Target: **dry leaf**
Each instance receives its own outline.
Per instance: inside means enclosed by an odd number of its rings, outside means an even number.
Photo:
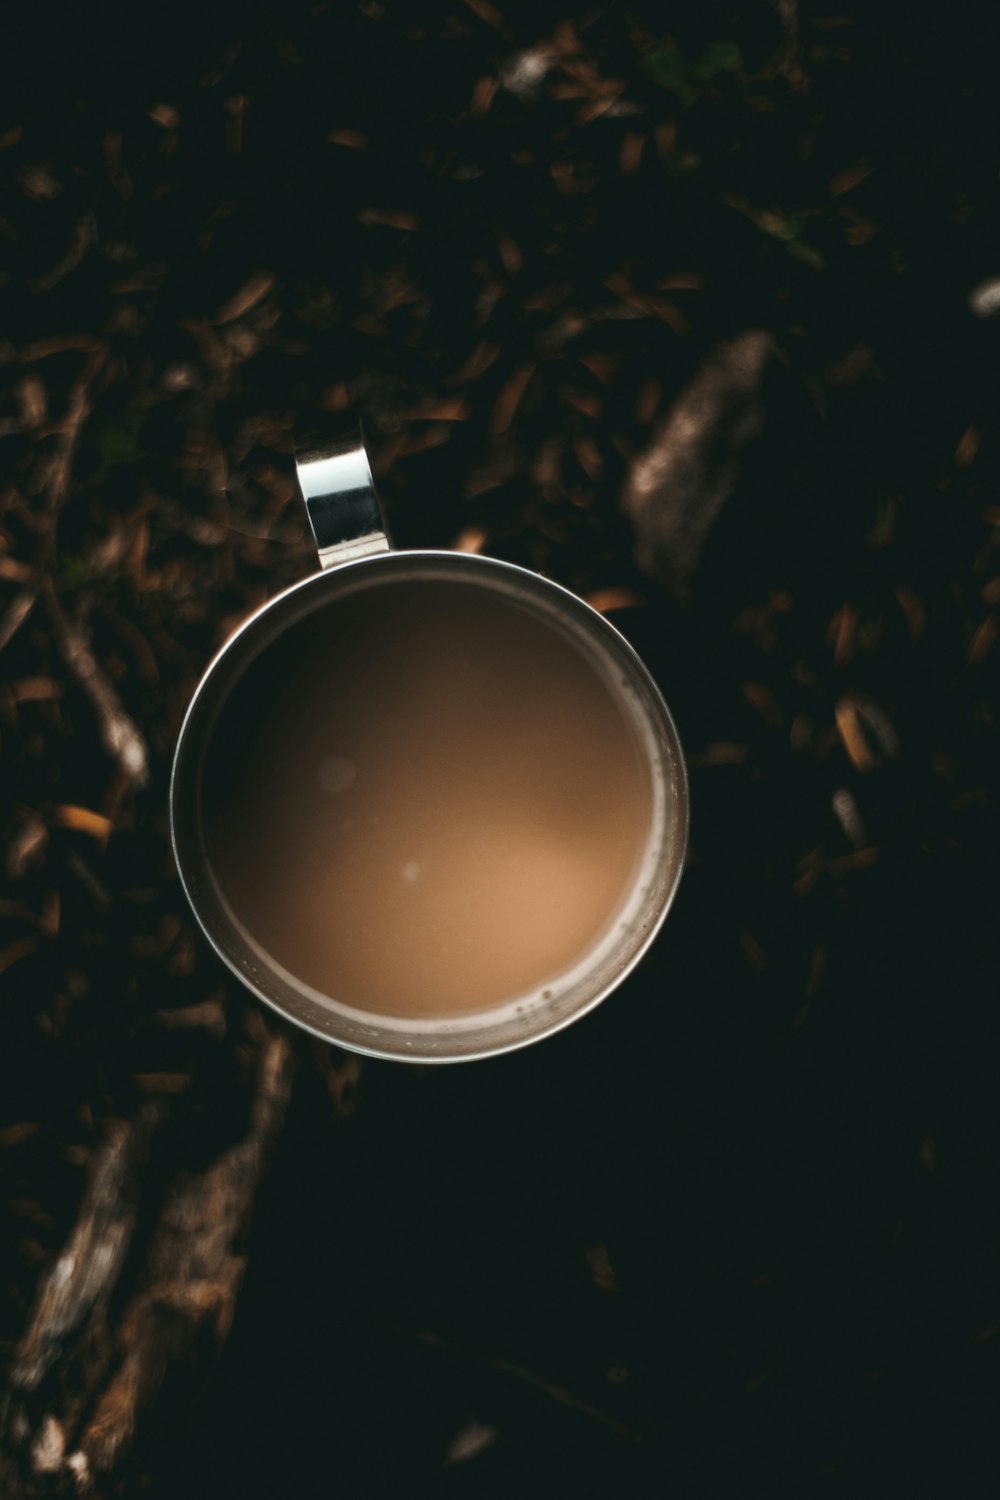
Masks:
[[[560,396],[564,403],[588,417],[595,420],[601,417],[603,413],[603,400],[594,393],[564,387],[560,391]]]
[[[618,164],[620,172],[624,175],[632,175],[639,169],[645,145],[645,136],[637,132],[628,132],[624,137],[619,152]]]
[[[499,86],[498,82],[493,76],[482,76],[475,84],[469,108],[471,115],[478,116],[488,112],[496,96]]]
[[[148,111],[148,117],[165,130],[176,130],[180,123],[180,112],[173,106],[166,103],[158,103]]]
[[[475,381],[492,366],[500,352],[500,345],[482,341],[475,346],[465,362],[448,383],[462,385]]]
[[[3,973],[19,961],[34,952],[37,946],[37,939],[33,937],[27,937],[15,941],[0,951],[0,973]]]
[[[874,169],[870,164],[862,162],[841,171],[832,178],[829,185],[830,196],[837,197],[844,195],[871,175]]]
[[[381,209],[371,207],[360,211],[357,216],[360,223],[366,227],[388,227],[406,231],[415,231],[419,226],[419,218],[407,210]]]
[[[61,696],[63,690],[60,684],[45,676],[36,676],[17,680],[11,684],[11,692],[16,702],[26,702],[50,700]]]
[[[591,592],[584,596],[587,604],[598,613],[605,614],[616,610],[638,606],[642,601],[634,591],[626,587],[608,587]]]
[[[368,143],[368,137],[361,131],[350,128],[338,128],[328,133],[326,138],[329,142],[353,149],[364,149]]]
[[[658,287],[663,290],[701,290],[705,284],[705,279],[702,273],[695,271],[678,271],[670,273],[659,279],[657,283]]]
[[[0,556],[0,578],[13,582],[35,584],[39,578],[35,569],[28,565],[6,556]]]
[[[467,421],[471,414],[470,407],[463,397],[447,397],[441,399],[428,401],[416,411],[410,414],[409,420],[430,420],[444,422],[458,422]]]
[[[970,664],[977,665],[983,662],[989,653],[998,633],[998,627],[995,619],[991,614],[983,620],[974,632],[968,651],[968,660]]]
[[[254,307],[271,291],[275,284],[275,278],[272,273],[262,271],[250,277],[239,290],[218,312],[215,319],[216,324],[226,324],[244,315]]]
[[[766,965],[766,956],[761,945],[755,936],[747,930],[741,930],[739,934],[739,943],[750,968],[755,973],[759,974],[765,971]]]
[[[478,16],[484,23],[497,30],[505,30],[504,16],[487,0],[464,0],[465,5]]]
[[[600,480],[603,469],[603,457],[595,441],[590,436],[582,435],[574,438],[573,445],[578,461],[590,480],[596,484]]]
[[[488,536],[483,528],[475,526],[470,526],[461,531],[453,544],[453,550],[460,552],[477,554],[482,552]]]
[[[919,640],[923,633],[926,621],[926,613],[923,603],[913,591],[903,586],[899,586],[895,591],[896,597],[905,616],[910,633],[914,641]]]
[[[856,644],[859,619],[857,612],[850,603],[845,603],[835,613],[830,622],[829,636],[832,637],[834,649],[834,661],[837,666],[847,665],[853,657]]]
[[[105,845],[113,830],[113,825],[108,818],[92,810],[76,805],[65,804],[55,807],[52,820],[57,826],[85,833]]]
[[[971,465],[978,453],[981,440],[979,429],[974,425],[970,425],[964,430],[955,450],[955,462],[958,467],[967,467]]]
[[[21,590],[14,598],[0,620],[0,651],[8,643],[29,615],[36,601],[37,595],[34,590]]]
[[[134,1084],[143,1093],[159,1095],[175,1095],[185,1092],[191,1085],[193,1080],[189,1074],[165,1072],[139,1073],[132,1075]]]
[[[520,248],[512,237],[504,233],[498,233],[497,238],[498,248],[503,265],[508,274],[512,276],[516,275],[523,269],[523,258]]]
[[[490,427],[494,435],[500,435],[508,430],[535,371],[535,363],[528,363],[518,367],[508,379],[499,394],[493,410]]]
[[[876,763],[868,745],[857,709],[853,702],[847,698],[842,698],[835,707],[835,717],[837,728],[849,758],[859,772],[868,772],[874,769]]]

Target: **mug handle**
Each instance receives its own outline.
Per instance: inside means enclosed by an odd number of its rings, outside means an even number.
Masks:
[[[360,426],[354,425],[295,446],[296,473],[322,569],[389,550],[390,542],[373,480]]]

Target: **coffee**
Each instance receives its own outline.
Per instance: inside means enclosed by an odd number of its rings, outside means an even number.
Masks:
[[[650,830],[653,788],[646,750],[607,664],[545,614],[499,590],[441,578],[366,587],[318,608],[279,635],[245,670],[220,710],[202,774],[201,820],[206,856],[217,888],[236,920],[267,955],[300,983],[359,1010],[395,1017],[430,1018],[479,1012],[558,983],[618,922],[639,874]]]

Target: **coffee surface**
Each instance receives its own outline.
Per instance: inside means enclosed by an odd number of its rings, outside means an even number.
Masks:
[[[256,658],[230,694],[216,726],[203,777],[202,824],[210,866],[229,907],[264,949],[299,981],[350,1006],[384,1015],[432,1018],[487,1009],[556,981],[606,933],[636,877],[651,817],[651,777],[635,732],[601,670],[563,631],[502,592],[457,581],[427,580],[372,587],[312,612]]]

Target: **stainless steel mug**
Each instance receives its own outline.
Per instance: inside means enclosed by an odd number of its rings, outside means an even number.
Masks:
[[[170,817],[174,851],[184,890],[206,937],[225,962],[250,990],[287,1018],[323,1039],[365,1054],[421,1062],[445,1062],[483,1058],[521,1047],[558,1031],[593,1008],[619,985],[651,945],[671,905],[683,869],[688,829],[688,788],[683,756],[676,728],[660,692],[632,647],[610,623],[570,591],[524,568],[479,555],[431,550],[391,551],[363,444],[357,432],[300,450],[296,470],[319,555],[320,570],[266,602],[236,630],[209,665],[189,705],[177,743],[170,792]],[[651,819],[645,855],[633,889],[612,931],[589,953],[585,962],[540,993],[476,1014],[422,1020],[386,1016],[345,1005],[334,995],[320,995],[275,962],[233,914],[216,883],[206,855],[200,792],[206,753],[223,704],[246,669],[285,632],[311,613],[362,589],[391,588],[399,581],[452,579],[456,577],[509,598],[572,635],[616,689],[647,756],[653,790]]]

